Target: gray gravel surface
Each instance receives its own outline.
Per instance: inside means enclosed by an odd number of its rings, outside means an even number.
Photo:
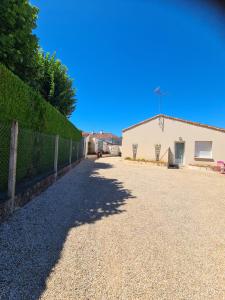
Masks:
[[[168,170],[164,168],[125,162],[120,158],[103,158],[96,161],[85,160],[51,187],[23,208],[18,210],[7,222],[0,226],[0,299],[20,300],[39,299],[99,299],[103,300],[112,299],[213,299],[218,300],[225,299],[225,176],[208,172],[201,172],[194,170]]]

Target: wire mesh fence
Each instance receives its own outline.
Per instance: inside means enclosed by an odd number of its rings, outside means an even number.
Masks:
[[[5,197],[5,195],[7,192],[8,179],[9,159],[10,139],[10,131],[11,133],[10,125],[6,124],[1,124],[0,122],[0,199]]]
[[[54,162],[55,136],[43,134],[43,133],[36,132],[26,129],[19,129],[18,137],[17,158],[17,172],[16,181],[17,185],[22,182],[31,180],[34,178],[41,176],[46,176],[49,174],[54,172]]]
[[[19,127],[18,135],[17,152],[16,179],[16,190],[18,191],[21,187],[33,184],[55,172],[55,159],[57,162],[57,170],[59,170],[66,166],[79,160],[83,157],[83,140],[79,141],[75,141],[59,137],[58,142],[58,160],[55,156],[56,154],[55,149],[57,140],[55,135],[50,135],[32,131],[32,130],[21,128]],[[0,123],[0,199],[6,197],[8,185],[8,181],[10,149],[11,125],[5,125]]]
[[[79,159],[79,143],[75,141],[73,141],[72,146],[72,162],[74,162]]]
[[[84,144],[83,143],[79,143],[77,144],[78,150],[78,159],[81,159],[83,157],[84,149]]]
[[[70,140],[59,137],[58,154],[58,166],[59,168],[63,168],[65,166],[69,164],[70,160]]]

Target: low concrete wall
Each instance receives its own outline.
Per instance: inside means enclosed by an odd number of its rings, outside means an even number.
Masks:
[[[58,175],[56,179],[54,174],[52,174],[37,182],[35,184],[21,192],[18,193],[15,197],[15,207],[16,209],[25,205],[30,201],[36,196],[37,196],[51,185],[58,179],[60,178],[68,172],[78,164],[79,164],[81,160],[78,161],[65,167],[58,171]],[[10,199],[6,199],[5,201],[0,202],[0,223],[7,219],[11,214],[10,209]]]

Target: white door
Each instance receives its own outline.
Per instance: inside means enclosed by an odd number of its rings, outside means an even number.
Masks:
[[[180,142],[176,142],[175,145],[175,164],[177,164],[181,166],[184,164],[184,152],[185,144]]]

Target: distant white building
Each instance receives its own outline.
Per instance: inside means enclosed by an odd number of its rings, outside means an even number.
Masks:
[[[120,150],[115,151],[117,150],[114,149],[120,149],[119,147],[121,144],[121,138],[111,133],[105,133],[101,131],[102,132],[97,133],[93,133],[83,132],[82,134],[83,136],[86,140],[86,154],[96,154],[100,151],[111,154],[111,152],[115,153],[119,153],[115,155],[119,155]]]

